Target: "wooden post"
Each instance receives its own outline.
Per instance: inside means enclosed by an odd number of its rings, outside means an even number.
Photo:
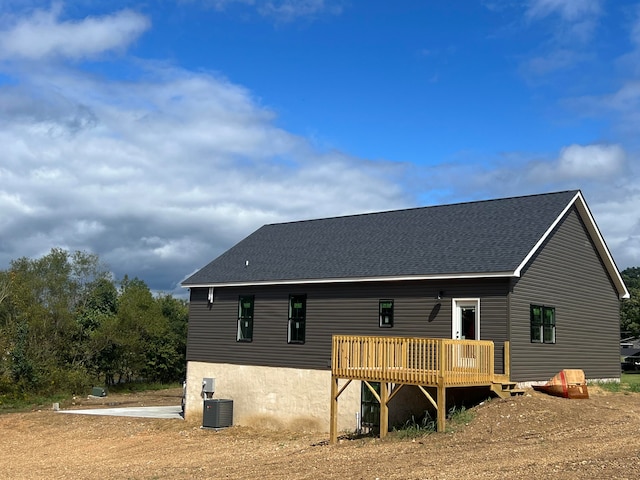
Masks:
[[[444,432],[446,428],[446,388],[442,380],[437,387],[437,432]]]
[[[388,432],[389,415],[388,414],[388,384],[384,381],[380,383],[380,439],[385,438]]]
[[[333,444],[337,443],[338,417],[338,377],[332,375],[331,384],[331,395],[330,418],[330,443]]]
[[[507,378],[510,382],[511,378],[510,371],[510,341],[505,341],[504,344],[503,360],[504,368],[504,373]]]
[[[439,367],[437,391],[437,432],[445,432],[446,408],[446,379],[445,375],[446,369],[446,359],[447,355],[445,341],[441,339],[438,343],[440,351],[439,352]]]

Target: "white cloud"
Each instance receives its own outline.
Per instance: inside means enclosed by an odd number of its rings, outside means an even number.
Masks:
[[[524,16],[530,20],[540,22],[555,16],[560,19],[559,24],[554,26],[554,32],[552,43],[563,45],[576,45],[584,44],[591,40],[598,25],[598,18],[602,12],[600,0],[530,0]]]
[[[569,178],[600,178],[618,174],[624,166],[626,158],[626,154],[623,148],[618,145],[606,145],[598,144],[582,146],[574,144],[563,148],[560,153],[557,163],[557,171],[559,174]]]
[[[520,190],[532,193],[537,191],[562,188],[581,188],[581,185],[592,184],[602,184],[610,187],[611,179],[619,178],[632,162],[622,146],[615,144],[596,144],[584,145],[572,144],[561,149],[557,157],[543,156],[532,158],[528,155],[516,154],[506,154],[503,160],[497,165],[492,160],[485,171],[478,173],[478,187],[494,184],[504,184],[504,189],[510,193],[514,193]]]
[[[0,203],[4,216],[13,220],[3,223],[3,248],[0,255],[0,266],[19,256],[43,254],[55,246],[96,251],[118,274],[138,275],[156,288],[168,290],[185,274],[203,265],[251,231],[265,223],[392,208],[406,205],[407,199],[398,183],[403,167],[382,162],[369,162],[337,152],[319,152],[306,140],[274,126],[275,114],[259,104],[247,90],[212,75],[150,65],[137,82],[121,83],[62,72],[25,76],[21,87],[0,86],[0,105],[11,103],[12,109],[0,113],[0,141],[5,161],[0,172]]]
[[[526,15],[532,18],[543,18],[552,14],[557,14],[566,21],[575,21],[588,16],[599,14],[601,10],[601,0],[531,0],[528,5]]]
[[[617,182],[608,189],[594,192],[593,199],[587,197],[591,210],[620,269],[640,265],[640,222],[637,217],[640,210],[640,188],[635,181],[639,172],[635,169],[630,169],[629,174],[633,176],[626,182]]]
[[[534,57],[524,62],[522,71],[526,74],[532,74],[538,76],[543,76],[561,70],[567,69],[573,67],[587,57],[585,55],[568,49],[561,48],[547,52],[543,55]]]
[[[281,21],[292,21],[301,17],[310,17],[321,13],[338,14],[342,13],[342,8],[337,5],[330,5],[326,0],[281,0],[277,1],[268,1],[258,8],[261,14],[274,17]]]
[[[127,65],[130,80],[125,83],[84,75],[81,71],[56,66],[11,71],[16,83],[0,85],[0,144],[4,146],[0,173],[1,237],[0,270],[13,258],[46,254],[51,247],[93,250],[120,275],[127,273],[145,278],[153,288],[171,290],[179,280],[264,223],[400,206],[405,198],[401,190],[381,177],[390,173],[384,164],[362,167],[364,161],[335,152],[316,151],[307,140],[274,126],[275,114],[258,103],[247,89],[215,76],[143,61]],[[82,59],[127,46],[150,25],[148,19],[130,11],[79,20],[62,20],[59,5],[47,10],[34,10],[0,24],[0,58],[14,60]],[[311,14],[324,6],[310,2],[299,13]]]
[[[255,9],[260,15],[272,18],[279,22],[290,22],[302,18],[312,18],[322,14],[334,15],[338,15],[342,13],[342,1],[332,0],[180,0],[184,3],[192,3],[196,2],[207,6],[211,6],[218,10],[224,10],[230,6],[235,5],[245,5]]]
[[[570,188],[582,188],[581,185],[592,183],[596,184],[609,182],[613,179],[618,178],[627,165],[627,155],[624,149],[619,145],[602,144],[580,145],[574,144],[561,149],[557,159],[542,158],[530,160],[524,166],[524,171],[528,180],[537,184],[558,185],[575,185]]]
[[[520,69],[525,76],[536,80],[548,74],[572,68],[592,55],[592,51],[589,47],[590,43],[594,37],[602,10],[600,0],[530,0],[526,6],[524,16],[530,28],[534,28],[539,31],[548,32],[547,39],[541,42],[529,58],[522,61]]]
[[[36,10],[29,16],[5,21],[0,30],[0,59],[15,59],[38,60],[59,57],[75,59],[91,58],[109,51],[123,49],[127,47],[146,30],[151,26],[148,18],[130,10],[123,10],[114,14],[97,17],[87,17],[78,21],[60,21],[61,5],[53,5],[50,10]]]
[[[595,118],[600,120],[609,117],[619,133],[621,133],[633,143],[637,141],[638,135],[640,135],[640,6],[636,10],[636,16],[628,34],[632,46],[630,50],[615,60],[615,70],[611,71],[617,88],[608,93],[593,95],[588,95],[567,99],[564,103],[584,116]]]

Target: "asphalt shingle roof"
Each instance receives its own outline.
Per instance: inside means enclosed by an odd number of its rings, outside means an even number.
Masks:
[[[329,218],[265,225],[244,239],[183,282],[184,286],[307,280],[475,274],[514,272],[579,191],[565,191],[537,195]]]

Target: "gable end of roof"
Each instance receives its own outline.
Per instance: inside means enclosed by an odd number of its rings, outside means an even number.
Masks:
[[[605,242],[585,201],[581,191],[577,191],[574,197],[561,212],[514,272],[514,276],[520,276],[522,270],[539,249],[545,241],[571,208],[575,206],[580,216],[583,221],[600,257],[602,258],[607,271],[615,286],[620,299],[630,298],[630,294],[624,282],[612,256]]]

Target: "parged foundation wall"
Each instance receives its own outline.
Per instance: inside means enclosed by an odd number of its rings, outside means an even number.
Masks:
[[[215,378],[215,391],[213,399],[233,399],[233,425],[254,426],[281,429],[328,432],[330,419],[331,375],[329,371],[194,362],[188,362],[185,419],[193,421],[202,421],[203,401],[201,394],[203,378]],[[356,412],[360,411],[361,386],[359,381],[353,381],[339,397],[338,431],[352,431],[356,430]],[[341,381],[340,388],[346,382]]]

